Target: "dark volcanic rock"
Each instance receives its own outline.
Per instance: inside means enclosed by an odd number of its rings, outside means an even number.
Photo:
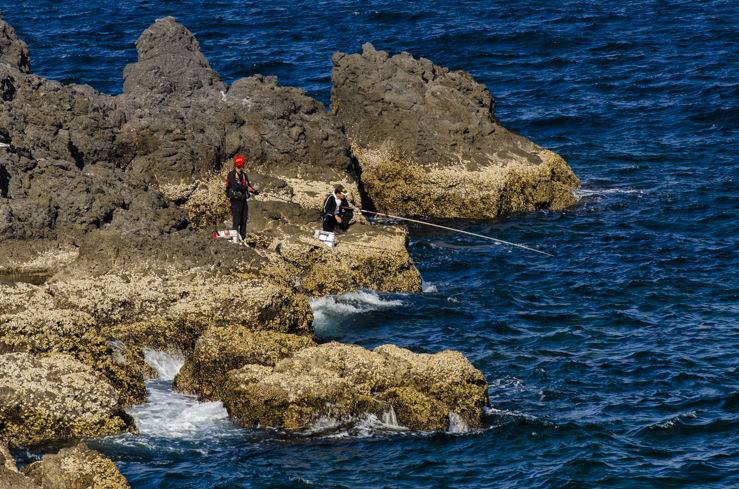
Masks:
[[[68,161],[45,159],[40,160],[30,159],[28,153],[12,148],[0,148],[0,239],[17,238],[25,239],[51,237],[59,231],[84,232],[110,225],[118,229],[155,234],[186,226],[184,214],[166,201],[160,194],[143,183],[127,178],[122,170],[105,165],[95,165],[83,170]]]
[[[216,72],[211,69],[206,59],[199,50],[199,44],[193,35],[172,16],[158,20],[142,33],[137,42],[138,61],[126,67],[124,71],[124,93],[132,97],[142,105],[157,106],[168,103],[174,99],[201,96],[210,92],[224,91],[226,87]]]
[[[217,73],[210,68],[193,35],[171,16],[157,21],[144,32],[137,41],[138,61],[124,69],[124,93],[116,100],[128,119],[117,139],[116,151],[123,164],[133,173],[164,179],[189,180],[195,175],[218,169],[223,127],[219,114],[222,94],[227,89]]]
[[[0,63],[8,64],[24,73],[30,73],[30,60],[27,45],[21,40],[17,36],[14,29],[0,17]]]
[[[323,105],[296,88],[279,86],[275,77],[254,76],[236,81],[229,89],[209,66],[192,34],[172,17],[158,20],[142,34],[137,43],[139,62],[127,66],[124,73],[124,94],[118,98],[118,104],[125,114],[127,121],[118,137],[116,152],[130,172],[157,177],[160,184],[187,181],[220,169],[223,163],[235,154],[242,153],[268,173],[302,175],[311,178],[331,173],[331,179],[346,172],[351,166],[349,146],[338,122],[333,115],[326,113]]]
[[[423,58],[416,60],[406,52],[392,57],[365,43],[362,54],[346,55],[340,52],[334,55],[332,102],[334,111],[343,123],[361,167],[365,188],[377,207],[384,210],[441,217],[483,218],[542,208],[560,208],[575,202],[570,190],[580,183],[562,158],[503,128],[495,118],[494,100],[485,86],[476,82],[469,74],[440,67]]]
[[[76,85],[63,85],[57,82],[26,74],[8,65],[0,65],[0,140],[26,150],[35,158],[46,158],[72,161],[80,168],[90,164],[112,161],[111,153],[116,129],[121,120],[121,114],[116,111],[111,97],[97,93],[90,86]]]
[[[469,74],[459,71],[452,71],[436,65],[424,58],[417,60],[405,52],[390,58],[384,51],[376,51],[370,43],[363,45],[363,54],[346,56],[342,53],[334,54],[333,89],[332,93],[334,109],[346,127],[353,141],[363,147],[374,145],[390,139],[403,150],[411,152],[419,164],[429,165],[454,162],[450,146],[457,147],[478,164],[488,164],[482,153],[487,150],[490,143],[485,137],[494,134],[496,127],[494,101],[485,86],[475,82]],[[535,154],[521,155],[533,163],[539,161]]]
[[[269,174],[286,175],[308,179],[330,181],[338,175],[345,174],[351,167],[350,148],[338,121],[332,114],[326,113],[323,105],[297,88],[278,86],[276,77],[253,76],[236,81],[231,87],[226,98],[226,105],[232,114],[225,138],[224,155],[243,154],[261,170]]]

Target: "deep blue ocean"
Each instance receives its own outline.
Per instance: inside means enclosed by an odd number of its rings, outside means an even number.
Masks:
[[[467,70],[492,90],[502,123],[565,156],[583,182],[578,205],[564,212],[539,212],[492,223],[455,223],[464,228],[548,250],[555,258],[483,243],[472,238],[412,228],[411,250],[425,281],[423,295],[380,295],[369,291],[313,301],[318,336],[372,347],[389,341],[418,351],[461,350],[484,372],[491,386],[486,430],[463,434],[420,434],[393,430],[371,420],[349,427],[327,425],[297,436],[231,427],[218,403],[202,404],[172,393],[166,380],[149,383],[151,402],[134,410],[143,435],[102,440],[95,445],[113,458],[134,488],[332,487],[337,488],[412,487],[534,488],[589,487],[739,487],[739,203],[737,141],[739,130],[739,3],[732,1],[459,1],[413,2],[377,1],[202,1],[0,1],[0,10],[30,47],[33,72],[59,81],[87,83],[110,94],[121,92],[124,64],[135,61],[134,40],[154,19],[172,14],[194,32],[211,64],[228,82],[256,73],[277,75],[284,84],[300,87],[329,105],[332,52],[357,52],[366,41],[392,53],[404,50],[450,68]],[[177,360],[152,354],[165,373]]]

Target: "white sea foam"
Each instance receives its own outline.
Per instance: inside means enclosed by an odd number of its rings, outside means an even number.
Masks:
[[[424,281],[422,281],[422,292],[425,293],[434,293],[438,292],[438,289],[436,285],[432,283],[428,282]]]
[[[373,414],[366,414],[356,417],[342,419],[338,419],[328,416],[324,416],[315,421],[312,426],[300,433],[305,436],[316,436],[330,438],[365,438],[380,435],[409,432],[408,428],[399,424],[394,410],[391,406],[387,411],[382,414],[379,418]]]
[[[349,315],[354,315],[377,310],[387,309],[404,305],[403,301],[398,299],[390,299],[384,298],[375,292],[369,291],[359,291],[340,295],[323,297],[311,299],[310,302],[314,315],[314,328],[318,331],[329,328],[333,321]]]
[[[148,381],[147,386],[149,397],[147,403],[133,407],[128,411],[134,419],[141,435],[151,437],[158,437],[178,439],[196,439],[220,433],[237,430],[228,420],[227,413],[221,402],[200,402],[194,397],[173,392],[169,383],[158,381]]]
[[[154,447],[161,444],[152,441],[153,438],[162,438],[182,440],[196,440],[201,438],[238,433],[237,429],[228,421],[227,412],[221,402],[199,402],[196,397],[177,393],[172,390],[171,382],[182,367],[184,359],[181,353],[159,351],[144,349],[145,362],[158,372],[160,380],[146,381],[148,397],[147,402],[128,409],[128,413],[133,417],[141,436],[135,437],[120,437],[118,441],[123,444],[134,444],[140,446]]]
[[[694,419],[698,416],[696,411],[691,411],[689,412],[680,414],[676,416],[655,424],[651,426],[651,428],[668,429],[674,427],[677,423],[682,421],[686,419]]]
[[[469,432],[470,430],[463,418],[456,413],[452,411],[450,411],[448,416],[449,420],[449,424],[447,432],[456,434]]]
[[[642,190],[634,189],[615,188],[597,189],[587,189],[581,188],[573,191],[573,193],[577,200],[588,197],[599,197],[608,195],[623,194],[634,194],[641,195],[644,193]]]
[[[181,353],[175,352],[158,351],[146,348],[144,350],[144,358],[147,364],[155,370],[161,380],[173,380],[181,368],[184,363],[184,357]]]

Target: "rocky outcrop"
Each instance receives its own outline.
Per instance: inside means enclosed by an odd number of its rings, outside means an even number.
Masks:
[[[303,225],[300,232],[287,232],[278,228],[272,230],[269,247],[294,271],[293,275],[299,278],[298,286],[301,291],[311,296],[320,296],[367,288],[387,292],[419,292],[421,288],[421,277],[407,251],[407,232],[398,228],[384,228],[356,222],[352,227],[350,232],[340,237],[336,248],[327,248],[312,238],[312,231],[318,226],[307,224]]]
[[[257,196],[249,201],[250,215],[247,240],[260,252],[264,252],[267,263],[260,274],[288,286],[295,286],[299,291],[309,295],[325,295],[366,288],[389,292],[415,292],[420,290],[421,278],[407,250],[407,232],[401,228],[368,225],[361,215],[356,215],[355,223],[348,234],[340,237],[338,247],[330,250],[313,238],[314,230],[320,228],[320,210],[330,188],[330,181],[301,182],[297,179],[283,179],[256,173],[251,176],[256,187],[269,194]],[[192,185],[172,186],[163,190],[174,200],[183,193],[188,194],[182,207],[188,210],[188,219],[196,225],[212,229],[215,223],[228,226],[230,222],[230,209],[223,195],[222,178],[216,177]],[[359,193],[356,184],[348,185],[351,203],[359,204]]]
[[[390,345],[385,345],[370,351],[358,346],[330,343],[303,349],[272,367],[258,364],[248,365],[228,373],[228,382],[224,388],[223,402],[232,418],[239,424],[246,427],[265,426],[295,430],[309,427],[321,417],[345,420],[368,414],[380,415],[393,410],[400,424],[415,430],[443,430],[449,427],[450,419],[458,416],[471,428],[480,426],[486,386],[483,375],[458,352],[446,351],[432,355],[415,353]]]
[[[276,77],[255,76],[234,81],[223,101],[231,116],[225,132],[224,155],[244,154],[257,173],[274,177],[323,182],[322,194],[331,183],[346,179],[352,170],[349,145],[336,118],[326,112],[322,104],[305,94],[302,90],[278,85]]]
[[[364,44],[362,54],[335,53],[334,58],[332,101],[333,111],[343,123],[361,168],[363,186],[377,208],[389,212],[445,218],[494,218],[511,213],[541,209],[561,209],[576,202],[571,190],[579,185],[579,181],[561,157],[502,127],[495,116],[494,101],[488,90],[466,73],[442,68],[423,58],[418,60],[406,53],[390,57],[384,51],[376,51],[371,44]]]
[[[142,33],[136,43],[138,58],[137,62],[126,67],[124,71],[124,93],[133,97],[139,105],[151,108],[165,105],[173,99],[199,97],[203,91],[218,93],[226,88],[219,75],[211,69],[206,59],[200,51],[198,42],[189,30],[177,22],[174,17],[166,17],[158,20]]]
[[[197,178],[207,177],[225,166],[230,168],[230,158],[237,153],[245,154],[258,173],[273,176],[289,176],[293,178],[330,182],[345,178],[352,165],[349,146],[336,118],[326,112],[321,104],[296,88],[279,86],[275,77],[254,76],[238,80],[228,88],[209,66],[192,34],[171,16],[156,22],[142,34],[137,42],[138,62],[125,67],[124,76],[124,92],[117,100],[117,105],[126,116],[126,121],[117,137],[116,148],[123,164],[130,172],[156,178],[161,185],[188,183]]]
[[[127,178],[121,170],[107,165],[96,165],[82,169],[69,161],[30,158],[25,152],[10,148],[0,148],[0,171],[6,175],[4,189],[0,189],[0,239],[23,239],[54,238],[60,231],[79,235],[101,227],[112,227],[128,232],[140,232],[154,235],[184,228],[187,224],[184,214],[166,201],[161,195],[144,184]]]
[[[311,310],[306,297],[287,286],[267,280],[259,274],[267,261],[255,251],[213,240],[203,235],[163,236],[155,240],[145,236],[122,236],[115,232],[100,231],[89,234],[81,244],[76,258],[51,280],[40,286],[30,284],[0,285],[0,352],[67,353],[102,373],[119,392],[124,405],[145,400],[144,377],[148,371],[143,361],[142,348],[166,349],[173,347],[189,353],[202,332],[209,326],[233,326],[310,335]]]
[[[190,32],[171,16],[158,20],[141,34],[137,42],[138,62],[125,67],[123,93],[115,102],[125,115],[126,121],[116,139],[116,153],[129,172],[165,183],[169,180],[191,179],[192,175],[216,170],[220,161],[220,151],[223,135],[223,124],[217,112],[221,110],[221,94],[227,88],[199,50],[198,42]]]
[[[110,435],[134,429],[132,419],[120,409],[117,392],[100,374],[69,356],[60,354],[44,355],[34,355],[27,353],[9,353],[0,355],[0,436],[14,446],[31,445]]]
[[[19,70],[24,73],[30,73],[30,60],[27,45],[21,40],[17,36],[13,28],[0,17],[0,64],[6,64]]]
[[[211,400],[223,398],[222,390],[228,371],[250,364],[256,364],[273,366],[280,360],[303,348],[316,345],[310,337],[266,331],[258,331],[240,326],[228,326],[226,327],[210,327],[198,339],[193,352],[187,359],[174,381],[174,386],[177,390],[188,393],[196,393],[201,400]]]
[[[420,276],[407,250],[408,233],[398,228],[369,225],[360,214],[334,250],[313,239],[323,202],[335,182],[348,186],[352,204],[362,205],[351,149],[338,118],[299,89],[280,86],[274,77],[253,76],[226,86],[204,58],[193,35],[171,17],[156,21],[137,41],[138,61],[125,69],[124,94],[112,98],[84,86],[59,84],[28,73],[27,50],[4,23],[0,29],[0,273],[32,273],[39,277],[15,283],[0,281],[0,436],[14,445],[30,445],[106,435],[134,429],[121,407],[145,400],[144,378],[153,372],[144,363],[144,348],[177,349],[188,357],[175,385],[204,399],[224,399],[233,417],[246,426],[304,427],[322,416],[350,417],[395,411],[400,422],[413,429],[442,430],[455,418],[477,427],[484,396],[484,378],[458,352],[418,355],[388,346],[373,351],[334,344],[316,346],[312,333],[312,315],[307,297],[346,292],[364,287],[393,292],[420,291]],[[248,247],[210,239],[210,232],[230,217],[222,182],[235,152],[247,155],[253,183],[264,193],[250,201]],[[42,484],[93,485],[95,477],[75,464],[99,466],[90,454],[61,454],[28,470]],[[365,187],[370,188],[373,174],[365,169]]]
[[[21,312],[0,315],[0,352],[22,352],[35,354],[52,353],[63,353],[68,354],[103,375],[116,390],[122,406],[144,401],[146,396],[143,373],[139,364],[131,360],[138,357],[136,352],[125,345],[110,341],[97,329],[94,320],[89,314],[69,308],[56,308],[44,291],[35,291],[33,285],[20,285],[12,289],[0,286],[0,291],[5,292],[3,302],[14,301],[14,305],[5,310],[21,309]],[[41,307],[32,316],[26,308],[20,308],[25,297],[29,297],[29,308]],[[46,309],[40,304],[47,304]]]
[[[0,142],[9,144],[26,151],[29,157],[69,161],[79,168],[92,164],[111,161],[115,132],[122,116],[115,108],[112,97],[97,93],[90,86],[76,85],[66,85],[22,72],[8,65],[0,64],[0,97],[4,101],[0,106]]]
[[[45,455],[41,461],[35,462],[22,470],[25,474],[43,489],[130,489],[129,485],[111,460],[83,444],[68,448],[63,448],[56,454]]]
[[[41,489],[34,482],[33,480],[16,471],[13,471],[0,467],[0,489]]]
[[[294,183],[257,174],[254,178],[255,186],[270,193],[250,200],[250,218],[248,228],[248,239],[256,249],[266,253],[267,264],[261,271],[262,275],[288,286],[294,286],[301,292],[311,296],[340,293],[365,288],[388,292],[420,292],[421,278],[407,250],[408,233],[399,227],[369,225],[359,214],[349,233],[340,237],[337,248],[329,249],[313,238],[314,230],[320,228],[320,209],[326,196],[327,182],[313,186],[300,186]],[[223,198],[222,183],[217,179],[198,184],[184,205],[188,212],[188,218],[194,223],[228,223],[230,210]],[[350,192],[350,199],[360,200],[356,184]]]

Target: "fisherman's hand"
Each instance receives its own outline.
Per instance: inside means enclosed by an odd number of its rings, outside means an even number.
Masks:
[[[343,222],[342,221],[342,218],[341,217],[337,215],[336,217],[336,221],[339,223]]]

